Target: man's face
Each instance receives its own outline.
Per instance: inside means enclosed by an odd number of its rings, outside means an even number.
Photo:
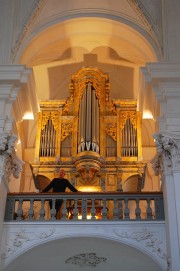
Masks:
[[[59,177],[62,178],[65,176],[65,171],[64,170],[60,170],[59,173]]]

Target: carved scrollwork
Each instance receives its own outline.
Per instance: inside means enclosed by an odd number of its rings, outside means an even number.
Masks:
[[[9,177],[12,173],[15,178],[18,178],[22,170],[24,163],[24,162],[19,159],[16,155],[15,148],[15,143],[17,139],[17,136],[13,135],[8,135],[7,133],[3,133],[1,134],[0,135],[0,159],[1,161],[0,166],[0,170],[1,176],[2,176],[8,180],[9,180]]]
[[[55,130],[58,130],[59,124],[59,118],[58,111],[43,111],[42,118],[41,130],[45,130],[44,129],[47,124],[49,119],[51,119]]]
[[[120,129],[123,129],[126,122],[128,118],[129,118],[135,130],[137,127],[137,122],[136,111],[121,111],[120,114]]]
[[[95,254],[97,253],[82,253],[84,254],[79,254],[67,259],[65,262],[66,264],[68,263],[72,264],[77,265],[80,267],[95,267],[102,262],[106,262],[107,258],[103,257],[99,257]]]
[[[172,169],[173,168],[179,168],[180,166],[180,138],[176,138],[174,137],[170,134],[164,133],[159,133],[161,134],[156,134],[153,136],[155,140],[156,150],[157,148],[157,153],[156,157],[152,160],[153,168],[156,174],[160,173],[158,172],[168,171]]]
[[[113,101],[114,100],[109,100],[111,101],[107,101],[106,104],[106,113],[108,113],[108,115],[116,115],[117,113],[116,107]]]
[[[42,118],[41,130],[44,130],[44,128],[50,118],[50,116],[51,112],[49,111],[43,111]]]
[[[110,122],[112,123],[106,123],[105,126],[105,130],[108,135],[112,137],[114,141],[117,141],[117,124],[114,122]]]
[[[73,113],[74,98],[74,96],[72,93],[69,98],[67,100],[63,108],[62,113],[63,116],[70,115],[74,114]]]
[[[23,229],[18,232],[14,234],[13,232],[14,237],[13,235],[12,237],[10,233],[9,241],[4,249],[4,251],[1,255],[1,259],[5,259],[17,252],[19,249],[23,248],[24,243],[29,242],[40,239],[44,239],[48,238],[54,234],[55,230],[56,229],[49,229],[48,232],[35,232],[37,233],[28,232],[27,233],[25,229]]]
[[[166,259],[166,253],[163,245],[162,242],[159,237],[159,233],[149,231],[149,230],[145,228],[143,231],[139,232],[121,232],[115,231],[115,234],[124,239],[131,239],[141,243],[150,251],[154,253],[159,257],[162,259]]]
[[[72,133],[73,129],[73,123],[62,123],[61,137],[61,141],[62,141]]]
[[[58,111],[51,111],[51,115],[52,123],[54,127],[55,130],[58,131],[59,125],[59,115]]]

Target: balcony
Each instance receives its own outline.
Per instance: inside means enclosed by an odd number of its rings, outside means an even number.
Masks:
[[[102,255],[102,250],[98,250],[99,244],[106,242],[108,247],[112,241],[118,251],[121,247],[126,250],[128,245],[136,254],[136,250],[142,252],[152,258],[161,268],[156,270],[166,270],[166,254],[166,238],[163,203],[163,197],[162,193],[124,193],[119,192],[97,193],[89,193],[80,192],[76,193],[11,193],[7,195],[7,201],[2,235],[1,252],[1,265],[3,269],[20,256],[19,260],[23,259],[24,252],[30,253],[35,250],[37,245],[40,251],[49,241],[52,244],[59,243],[59,247],[63,249],[62,242],[69,242],[67,259],[71,253],[70,251],[75,245],[82,251],[86,251],[87,247],[92,251],[98,251],[98,255]],[[55,204],[57,200],[63,200],[62,208],[56,218],[56,213]],[[90,239],[93,243],[93,249],[89,247]],[[83,249],[81,242],[86,245]]]
[[[35,221],[53,221],[58,220],[59,222],[64,221],[72,222],[72,220],[80,222],[83,221],[112,221],[143,221],[164,220],[163,197],[162,193],[157,192],[155,193],[128,193],[120,192],[94,193],[83,193],[80,192],[76,193],[8,193],[5,216],[5,222],[12,221],[20,221],[24,222]],[[57,216],[55,206],[57,200],[62,200],[63,202],[62,206]]]

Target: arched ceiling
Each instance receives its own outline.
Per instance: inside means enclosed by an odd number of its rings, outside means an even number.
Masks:
[[[142,252],[123,244],[114,241],[93,237],[90,238],[86,237],[71,238],[73,237],[52,241],[42,245],[33,248],[14,260],[4,271],[33,271],[31,270],[55,271],[59,270],[64,271],[74,271],[85,270],[89,271],[93,269],[99,271],[115,271],[119,270],[134,271],[161,271],[162,269],[152,259]],[[92,258],[87,255],[94,253]]]
[[[152,62],[156,61],[156,57],[152,48],[145,38],[135,30],[125,24],[107,19],[97,18],[78,18],[65,21],[48,28],[31,39],[21,55],[20,62],[30,67],[33,67],[37,89],[37,94],[39,99],[66,99],[68,96],[68,88],[71,76],[84,66],[94,66],[109,74],[111,91],[109,95],[113,98],[130,99],[138,99],[138,88],[139,68],[145,65],[147,61]]]

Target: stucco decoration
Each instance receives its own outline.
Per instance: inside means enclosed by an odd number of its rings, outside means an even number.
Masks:
[[[145,228],[143,230],[139,231],[130,232],[130,231],[127,232],[126,230],[125,232],[115,231],[115,232],[118,236],[124,239],[131,239],[134,241],[141,243],[143,247],[147,247],[145,248],[160,258],[164,260],[166,259],[166,253],[164,247],[163,240],[160,240],[159,233],[154,231],[153,232]]]
[[[13,135],[9,135],[8,133],[1,133],[0,136],[0,174],[2,178],[2,176],[8,180],[9,180],[9,177],[12,173],[15,178],[18,178],[22,170],[24,163],[24,162],[19,159],[16,154],[15,149],[15,143],[17,139],[17,136]]]
[[[1,255],[1,259],[5,259],[11,256],[17,252],[24,247],[25,243],[30,242],[41,239],[47,239],[54,234],[55,230],[56,229],[50,229],[46,232],[47,231],[37,232],[26,232],[26,230],[25,229],[21,229],[20,231],[13,233],[9,233],[9,239],[3,253]]]
[[[173,169],[180,169],[180,137],[172,135],[172,134],[165,132],[164,133],[156,134],[153,136],[155,140],[156,150],[157,148],[157,153],[155,157],[151,162],[156,175],[157,175],[161,172],[167,172]]]
[[[107,258],[103,257],[99,257],[95,254],[97,253],[81,253],[83,254],[79,254],[67,259],[65,262],[65,263],[77,265],[81,267],[95,267],[99,264],[103,262],[106,262]]]

